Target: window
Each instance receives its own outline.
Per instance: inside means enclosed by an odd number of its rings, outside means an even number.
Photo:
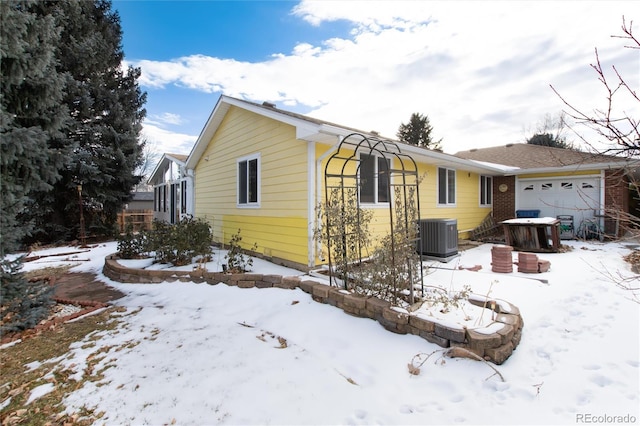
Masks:
[[[532,191],[534,190],[534,186],[535,185],[531,184],[523,188],[524,191]]]
[[[547,190],[551,190],[553,187],[553,183],[543,183],[541,184],[541,188],[543,191]]]
[[[593,184],[586,182],[582,182],[581,187],[583,189],[591,189],[595,188]]]
[[[456,171],[452,169],[442,168],[438,168],[438,204],[443,205],[455,205],[456,201]]]
[[[390,200],[390,190],[388,169],[390,169],[390,160],[383,157],[377,157],[373,155],[360,154],[360,167],[359,171],[360,185],[360,203],[388,203]]]
[[[162,188],[163,193],[162,198],[163,202],[162,206],[162,210],[163,212],[167,212],[167,205],[168,191],[168,187],[167,185],[163,185]]]
[[[156,188],[157,192],[157,196],[156,198],[157,202],[157,206],[156,211],[161,212],[166,212],[167,185],[160,185]]]
[[[573,189],[573,183],[569,182],[561,182],[561,189],[566,189],[568,190]]]
[[[184,214],[187,212],[187,205],[186,207],[187,201],[187,184],[186,180],[182,180],[180,184],[181,185],[180,189],[181,203],[181,213]]]
[[[480,176],[480,206],[492,206],[492,176]]]
[[[238,197],[237,199],[238,205],[245,206],[259,206],[259,155],[238,160]]]

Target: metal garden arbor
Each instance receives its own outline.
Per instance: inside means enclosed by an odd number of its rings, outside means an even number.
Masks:
[[[403,283],[409,282],[409,302],[414,303],[414,285],[418,279],[422,287],[423,274],[422,254],[419,254],[419,267],[409,264],[415,260],[399,254],[396,249],[402,244],[411,244],[412,253],[415,257],[419,241],[418,224],[420,209],[418,185],[420,180],[416,162],[408,155],[403,153],[397,143],[353,132],[342,140],[335,151],[327,160],[324,171],[325,195],[325,205],[333,209],[333,220],[326,213],[323,233],[329,248],[328,256],[330,283],[338,285],[340,279],[346,289],[351,274],[369,255],[366,245],[369,235],[362,235],[361,222],[364,210],[372,206],[380,218],[380,209],[387,209],[389,237],[385,240],[391,247],[388,270],[396,272],[389,277],[395,289],[400,279],[397,271],[401,271]]]

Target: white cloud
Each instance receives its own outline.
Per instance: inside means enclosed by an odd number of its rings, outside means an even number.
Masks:
[[[302,1],[291,13],[318,27],[326,21],[348,20],[354,29],[349,39],[331,38],[319,46],[302,41],[288,54],[275,54],[265,61],[253,63],[198,55],[183,57],[170,61],[141,61],[135,64],[143,69],[141,84],[156,88],[172,84],[208,93],[220,91],[228,95],[258,101],[277,101],[288,107],[300,104],[312,108],[311,116],[366,130],[378,130],[385,136],[394,137],[398,126],[416,111],[430,116],[436,138],[443,138],[445,152],[524,141],[523,129],[531,127],[545,115],[558,113],[564,105],[550,88],[550,83],[568,100],[588,111],[604,106],[597,77],[588,65],[594,62],[594,48],[598,47],[601,59],[608,68],[614,64],[638,85],[638,51],[622,48],[624,42],[609,36],[619,32],[623,14],[630,20],[631,2],[492,2]],[[627,111],[634,106],[624,103]]]
[[[145,120],[146,125],[153,125],[163,127],[167,125],[179,125],[183,123],[181,116],[177,114],[165,112],[165,113],[158,115],[152,115]]]
[[[156,125],[145,120],[143,124],[142,136],[153,153],[158,154],[158,157],[164,153],[189,154],[198,136],[196,136],[178,133],[166,130]]]

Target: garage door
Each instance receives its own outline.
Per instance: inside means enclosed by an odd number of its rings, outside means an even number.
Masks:
[[[545,217],[555,217],[559,215],[569,215],[574,216],[574,225],[576,229],[584,219],[593,219],[600,205],[600,177],[582,177],[566,179],[549,178],[543,179],[519,179],[518,184],[518,190],[516,202],[516,210],[536,209],[541,211],[540,216]]]

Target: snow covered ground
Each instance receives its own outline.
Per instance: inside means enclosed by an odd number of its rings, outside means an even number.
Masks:
[[[610,277],[628,277],[633,275],[621,257],[631,251],[621,243],[562,241],[573,248],[570,252],[539,255],[551,262],[551,270],[543,274],[491,274],[491,244],[468,250],[447,264],[436,263],[424,283],[460,289],[466,283],[477,293],[506,300],[519,307],[525,323],[521,344],[504,364],[496,367],[507,381],[502,382],[486,364],[468,359],[439,359],[436,354],[423,366],[419,375],[410,374],[407,366],[415,355],[441,349],[416,336],[392,334],[372,320],[352,317],[331,306],[317,303],[301,290],[257,289],[180,282],[154,285],[119,284],[101,275],[105,255],[116,252],[116,243],[108,243],[81,254],[59,258],[62,264],[81,259],[72,270],[98,273],[99,278],[128,295],[115,303],[128,309],[119,315],[124,324],[115,331],[102,333],[95,347],[77,341],[63,362],[82,375],[88,357],[101,351],[104,357],[96,370],[108,366],[100,383],[88,382],[65,400],[69,413],[83,406],[106,412],[100,423],[115,424],[421,424],[537,424],[640,423],[640,306],[628,291],[617,287]],[[253,272],[299,275],[299,271],[289,270],[264,262],[255,262]],[[29,269],[56,265],[55,258],[48,257],[24,265]],[[480,272],[455,270],[458,265],[483,265]],[[64,253],[73,249],[68,247],[55,249]],[[548,279],[548,285],[532,278]]]

